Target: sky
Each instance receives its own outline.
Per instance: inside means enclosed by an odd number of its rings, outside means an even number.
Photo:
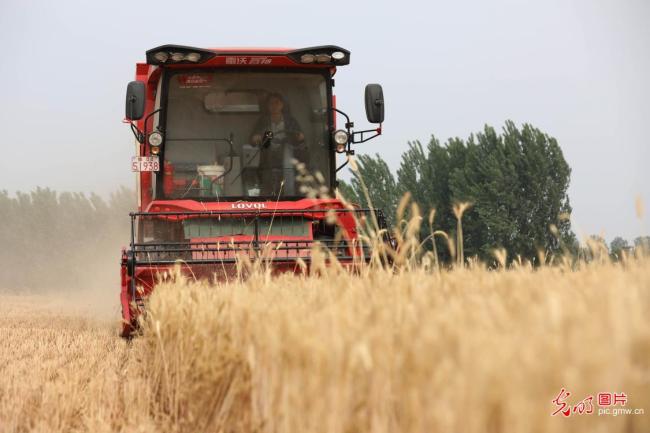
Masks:
[[[383,137],[356,146],[357,153],[380,153],[395,172],[410,140],[429,141],[432,134],[443,141],[450,137],[465,137],[489,124],[500,130],[506,120],[532,124],[557,139],[572,170],[569,195],[573,209],[572,223],[577,235],[602,234],[609,240],[619,235],[629,240],[649,232],[648,211],[643,222],[635,214],[635,199],[639,196],[650,209],[650,138],[650,0],[430,1],[258,1],[226,2],[212,1],[100,2],[0,0],[0,77],[2,100],[0,107],[0,190],[28,191],[39,185],[61,191],[95,191],[105,195],[122,185],[134,187],[134,177],[129,168],[134,143],[129,128],[123,124],[125,85],[134,78],[135,63],[143,60],[146,49],[169,43],[201,47],[254,46],[305,47],[335,43],[352,51],[351,64],[338,70],[336,83],[337,105],[351,115],[358,127],[364,127],[363,92],[366,83],[382,83],[387,107]]]

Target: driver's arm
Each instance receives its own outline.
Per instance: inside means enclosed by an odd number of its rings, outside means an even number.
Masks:
[[[252,130],[250,137],[250,142],[255,145],[260,145],[262,141],[264,131],[264,127],[266,122],[264,116],[260,116],[260,117],[255,124]]]
[[[297,120],[292,116],[288,119],[287,129],[293,132],[294,133],[294,137],[296,141],[298,144],[302,144],[305,140],[305,136],[301,127]]]

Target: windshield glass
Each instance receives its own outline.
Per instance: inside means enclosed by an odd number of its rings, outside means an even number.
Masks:
[[[170,75],[163,155],[162,190],[166,198],[202,198],[219,199],[229,197],[271,197],[304,195],[296,179],[296,162],[302,163],[311,174],[319,172],[329,186],[330,162],[326,77],[316,73],[224,71],[182,71]]]

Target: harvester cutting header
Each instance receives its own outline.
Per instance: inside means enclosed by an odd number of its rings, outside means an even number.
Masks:
[[[275,271],[295,271],[299,261],[308,265],[312,249],[316,245],[327,248],[343,263],[350,263],[368,256],[367,248],[358,243],[358,217],[369,210],[346,208],[338,199],[308,196],[315,180],[334,198],[336,174],[347,162],[337,167],[336,154],[354,154],[353,144],[367,141],[381,134],[384,117],[383,91],[379,84],[368,84],[365,90],[366,119],[378,127],[358,131],[345,113],[336,107],[333,91],[336,68],[350,63],[350,52],[337,46],[323,46],[300,49],[206,49],[165,44],[146,52],[146,63],[136,64],[136,80],[128,84],[126,99],[126,119],[136,138],[136,154],[132,160],[132,170],[137,172],[138,211],[131,214],[131,246],[122,253],[122,301],[125,335],[131,331],[139,304],[152,289],[158,273],[180,262],[183,270],[198,277],[231,272],[239,256],[259,257],[263,250]],[[337,117],[345,119],[343,128],[337,129]]]

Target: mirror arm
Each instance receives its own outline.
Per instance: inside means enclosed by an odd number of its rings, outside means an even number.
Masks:
[[[145,117],[144,122],[144,137],[148,136],[147,135],[147,123],[150,118],[154,115],[162,110],[162,108],[160,108],[158,109],[153,111],[148,115]]]
[[[144,142],[144,135],[142,131],[140,130],[134,122],[128,119],[124,119],[122,123],[128,123],[133,134],[135,138],[138,143],[143,144]]]
[[[333,112],[334,111],[342,115],[346,118],[346,122],[345,126],[349,133],[350,128],[354,127],[354,123],[350,121],[350,119],[348,115],[344,112],[336,108],[333,108]]]
[[[350,142],[356,144],[365,142],[377,137],[382,134],[382,127],[380,123],[379,128],[360,131],[356,131],[351,134],[351,138]],[[364,134],[368,133],[374,133],[374,135],[364,138]],[[359,137],[358,139],[356,138],[357,134]]]
[[[344,116],[346,120],[345,127],[349,137],[350,137],[347,144],[345,153],[347,156],[354,155],[354,151],[350,147],[352,142],[352,138],[354,133],[352,133],[350,129],[354,127],[354,123],[350,121],[349,116],[344,112],[336,108],[332,108],[332,110]],[[337,173],[346,166],[348,165],[349,161],[349,156],[344,163],[335,169],[335,173]]]
[[[333,106],[332,110],[344,116],[348,122],[350,121],[349,117],[346,113],[341,110],[338,109],[334,107]]]
[[[348,165],[349,161],[349,156],[344,163],[340,166],[336,168],[335,172],[337,173],[346,166]]]
[[[147,135],[147,123],[150,118],[154,115],[162,110],[162,108],[155,110],[145,117],[144,122],[145,127],[144,131],[141,131],[134,122],[128,119],[125,119],[124,122],[129,124],[132,132],[136,140],[141,144],[145,144],[145,139]]]
[[[345,117],[346,121],[345,127],[349,136],[349,139],[345,153],[347,155],[354,155],[355,151],[351,147],[352,144],[356,144],[363,143],[377,137],[382,134],[382,124],[380,124],[378,128],[359,131],[350,131],[354,126],[354,124],[346,113],[334,107],[333,111],[339,113]],[[346,166],[349,162],[349,158],[347,158],[345,163],[336,168],[335,172],[338,172]],[[369,133],[374,133],[373,135],[364,137],[364,135]]]

